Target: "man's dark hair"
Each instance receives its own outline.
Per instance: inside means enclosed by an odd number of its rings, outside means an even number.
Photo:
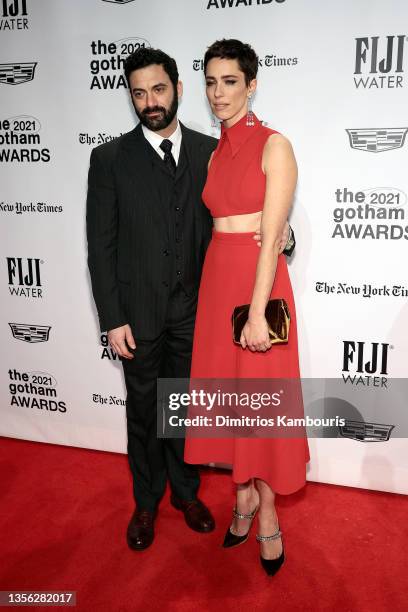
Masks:
[[[175,89],[179,79],[179,75],[177,65],[174,59],[159,49],[147,48],[144,47],[137,50],[127,57],[124,64],[124,72],[130,89],[129,77],[131,73],[136,70],[147,67],[154,64],[162,65],[165,71],[169,77]]]
[[[204,73],[206,73],[207,64],[212,58],[229,59],[237,59],[240,70],[244,73],[246,85],[249,85],[250,81],[257,77],[258,65],[258,57],[253,48],[248,44],[243,43],[236,39],[223,39],[214,42],[207,50],[204,57]]]

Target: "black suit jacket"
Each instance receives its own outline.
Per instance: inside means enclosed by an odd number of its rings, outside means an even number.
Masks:
[[[164,281],[168,272],[168,258],[162,256],[168,245],[169,224],[153,171],[151,154],[157,155],[145,139],[140,124],[135,129],[114,140],[97,147],[91,153],[88,183],[87,216],[88,260],[93,292],[102,331],[113,329],[127,323],[131,325],[135,337],[147,339],[156,337],[161,331],[165,318],[170,287]],[[198,274],[198,284],[204,257],[211,236],[212,220],[200,197],[206,180],[208,161],[217,144],[217,140],[181,125],[183,143],[189,164],[193,184],[190,203],[193,207],[193,217],[196,249],[195,255]]]

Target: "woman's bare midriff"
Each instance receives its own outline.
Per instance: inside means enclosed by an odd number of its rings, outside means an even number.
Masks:
[[[254,213],[215,218],[214,219],[214,227],[216,231],[230,233],[236,233],[255,232],[260,229],[262,215],[262,211],[259,211]]]

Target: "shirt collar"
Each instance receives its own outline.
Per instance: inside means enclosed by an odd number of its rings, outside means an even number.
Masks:
[[[233,158],[242,146],[262,124],[254,114],[253,116],[254,126],[247,126],[247,115],[245,115],[232,126],[227,129],[222,122],[221,127],[221,138],[227,139],[230,144]]]
[[[182,134],[180,124],[177,120],[177,127],[171,135],[166,138],[163,137],[156,132],[152,131],[142,124],[142,130],[145,137],[149,142],[156,150],[160,148],[162,141],[166,139],[172,142],[175,149],[180,143],[182,138]]]

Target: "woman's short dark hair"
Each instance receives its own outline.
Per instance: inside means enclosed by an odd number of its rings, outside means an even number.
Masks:
[[[131,73],[136,70],[147,67],[154,64],[162,65],[165,71],[169,77],[175,89],[179,79],[179,75],[176,61],[160,49],[147,48],[143,47],[134,52],[126,58],[124,65],[124,70],[128,85],[130,88],[129,78]]]
[[[237,59],[240,70],[245,74],[245,80],[247,85],[256,77],[258,69],[258,57],[253,48],[248,44],[243,43],[236,39],[223,39],[214,42],[207,50],[204,57],[204,73],[206,73],[207,64],[212,58],[229,59]]]

